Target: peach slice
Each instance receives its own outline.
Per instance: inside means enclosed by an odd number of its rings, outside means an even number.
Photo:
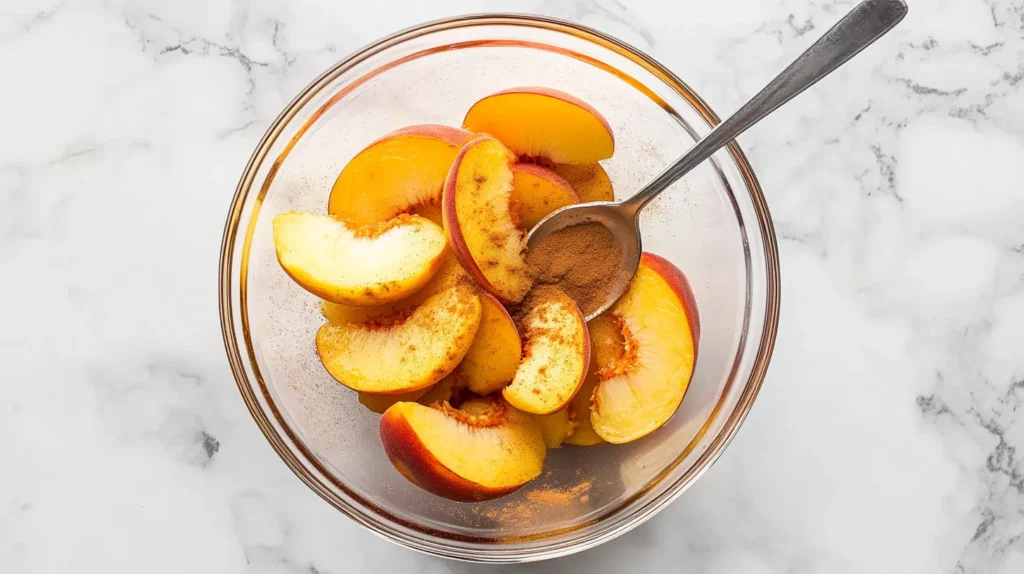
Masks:
[[[463,376],[469,390],[479,395],[486,395],[501,389],[513,378],[519,365],[522,353],[520,337],[514,321],[499,301],[489,294],[483,293],[480,297],[482,312],[479,328],[473,343],[458,369],[459,374]]]
[[[428,220],[415,216],[404,215],[381,224],[354,229],[334,217],[307,213],[290,212],[275,215],[272,225],[277,258],[285,272],[303,288],[319,297],[333,302],[354,305],[376,304],[399,300],[421,288],[438,270],[445,252],[445,237],[442,229]]]
[[[599,382],[599,378],[595,372],[590,372],[568,408],[571,422],[576,425],[572,434],[566,437],[564,442],[578,446],[593,446],[606,443],[596,432],[591,422],[591,409],[594,390]]]
[[[546,447],[550,449],[559,448],[566,439],[574,433],[575,424],[570,419],[570,412],[568,407],[551,414],[545,415],[534,415],[536,423],[541,431],[544,441]]]
[[[502,496],[514,491],[540,474],[546,451],[542,435],[531,416],[514,409],[499,397],[487,397],[466,401],[458,410],[443,402],[430,407],[410,402],[397,403],[386,411],[380,421],[380,436],[385,452],[397,470],[414,484],[439,496],[458,501],[482,501]]]
[[[453,251],[464,268],[482,287],[507,303],[518,303],[530,288],[531,282],[525,265],[524,250],[525,232],[516,226],[510,209],[513,175],[510,165],[514,159],[511,153],[500,141],[488,136],[479,136],[466,144],[455,158],[446,182],[442,202],[445,231]]]
[[[699,320],[694,296],[687,280],[680,270],[663,258],[644,252],[637,274],[627,292],[608,312],[618,323],[623,340],[622,351],[613,357],[598,356],[598,362],[606,365],[598,371],[600,381],[594,393],[591,420],[595,432],[610,443],[624,443],[643,437],[659,428],[671,418],[683,399],[693,372],[699,337]]]
[[[613,316],[601,315],[591,320],[588,324],[592,353],[592,359],[587,377],[569,407],[572,421],[577,425],[575,431],[565,439],[567,443],[580,446],[593,446],[606,443],[594,430],[591,420],[591,410],[594,390],[600,381],[598,374],[601,369],[608,367],[623,355],[625,344],[618,322]]]
[[[571,185],[555,172],[541,166],[532,164],[517,164],[512,167],[513,175],[513,192],[511,198],[513,209],[513,215],[516,219],[520,228],[529,230],[549,214],[555,210],[568,205],[579,203],[579,198]]]
[[[590,341],[584,318],[575,302],[559,290],[552,288],[542,288],[534,291],[525,305],[527,312],[522,321],[526,344],[523,358],[513,380],[501,393],[512,406],[533,414],[551,414],[567,406],[581,385],[587,373],[590,360]]]
[[[356,391],[380,394],[399,394],[426,388],[441,380],[455,368],[469,349],[478,328],[481,314],[481,304],[472,286],[457,285],[429,298],[407,316],[385,323],[326,323],[316,333],[316,347],[322,363],[335,379]]]
[[[381,222],[411,210],[440,224],[439,203],[444,182],[452,162],[460,147],[473,136],[463,129],[441,125],[416,125],[394,131],[372,143],[360,152],[343,168],[334,185],[329,200],[329,213],[355,226]]]
[[[611,180],[601,165],[597,163],[580,165],[562,164],[555,165],[552,170],[566,180],[572,187],[576,193],[581,203],[600,201],[614,201],[614,192]]]
[[[421,288],[410,296],[396,302],[373,305],[347,305],[323,301],[321,305],[321,312],[326,319],[333,323],[365,323],[373,321],[380,323],[392,323],[405,317],[428,298],[452,286],[470,281],[469,277],[451,252],[447,252],[434,276]]]
[[[387,395],[359,392],[358,399],[361,404],[373,412],[382,414],[395,403],[406,401],[415,401],[428,392],[428,389],[422,389],[411,392]]]
[[[546,158],[555,163],[587,164],[611,157],[614,151],[614,138],[609,124],[598,111],[578,98],[561,91],[542,87],[521,87],[495,93],[476,102],[464,118],[464,127],[471,131],[488,133],[499,139],[518,156]]]

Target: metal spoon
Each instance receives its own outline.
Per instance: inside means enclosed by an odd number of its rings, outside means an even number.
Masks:
[[[528,249],[535,247],[546,237],[559,230],[582,223],[595,222],[606,226],[623,246],[622,273],[617,275],[607,301],[587,317],[587,321],[611,307],[627,289],[638,268],[642,248],[637,216],[647,203],[695,167],[773,111],[836,69],[894,27],[907,14],[907,5],[901,0],[865,0],[859,4],[760,92],[727,119],[716,127],[633,197],[620,202],[598,202],[569,206],[553,212],[531,230],[527,239]]]

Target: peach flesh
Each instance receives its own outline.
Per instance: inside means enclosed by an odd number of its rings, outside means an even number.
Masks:
[[[502,141],[518,156],[547,159],[555,163],[587,164],[611,157],[614,151],[614,138],[608,121],[594,108],[580,99],[562,91],[543,87],[521,87],[495,93],[476,102],[467,113],[463,123],[470,131],[488,133]]]
[[[415,125],[394,131],[373,142],[356,155],[342,170],[333,187],[329,201],[329,213],[356,226],[386,221],[402,213],[413,211],[440,224],[440,201],[443,185],[449,168],[460,147],[473,136],[464,129],[441,125]]]
[[[434,494],[457,501],[481,501],[499,497],[514,491],[540,474],[546,450],[541,432],[530,416],[509,406],[502,399],[493,397],[468,401],[459,409],[454,409],[444,403],[429,407],[414,403],[398,403],[387,410],[380,420],[380,436],[385,452],[397,470],[413,483]]]
[[[599,371],[600,382],[594,392],[591,419],[595,432],[610,443],[624,443],[643,437],[664,425],[676,411],[686,392],[695,364],[699,334],[699,320],[693,295],[685,276],[667,260],[645,252],[641,258],[640,268],[627,293],[607,312],[618,321],[624,340],[623,352]]]
[[[562,207],[579,203],[579,197],[570,184],[555,172],[535,164],[517,164],[512,167],[514,188],[511,199],[514,215],[520,228],[528,231],[550,213]]]
[[[488,136],[478,136],[465,145],[454,161],[446,182],[442,200],[444,226],[450,247],[464,268],[483,288],[496,296],[504,303],[519,303],[531,286],[523,255],[525,234],[514,222],[510,200],[513,189],[512,154],[500,141]]]
[[[468,351],[479,326],[481,305],[474,288],[466,285],[457,285],[431,297],[413,311],[408,318],[395,324],[327,323],[317,331],[316,347],[322,363],[336,380],[357,391],[379,394],[398,394],[426,388],[438,382],[452,371]]]

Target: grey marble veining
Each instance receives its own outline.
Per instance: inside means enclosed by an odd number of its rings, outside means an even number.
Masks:
[[[377,37],[424,20],[481,11],[539,12],[596,27],[648,51],[696,88],[720,114],[732,111],[853,5],[849,0],[721,0],[717,2],[554,0],[345,3],[317,1],[28,0],[0,5],[0,362],[6,367],[0,405],[0,572],[462,572],[519,570],[470,566],[423,557],[376,538],[322,502],[286,469],[249,419],[223,357],[214,287],[221,226],[238,176],[265,128],[293,95],[328,65]],[[683,571],[717,573],[1024,573],[1024,184],[1024,4],[1019,0],[911,0],[910,14],[897,31],[740,139],[765,189],[779,233],[783,271],[783,319],[769,377],[744,429],[716,466],[669,509],[628,535],[581,555],[523,568],[539,572]]]

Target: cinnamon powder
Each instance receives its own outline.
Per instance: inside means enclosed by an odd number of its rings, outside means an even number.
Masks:
[[[599,308],[608,298],[615,279],[621,272],[623,249],[609,229],[600,223],[585,223],[568,227],[551,234],[526,254],[527,271],[536,285],[555,285],[576,302],[584,316]]]

